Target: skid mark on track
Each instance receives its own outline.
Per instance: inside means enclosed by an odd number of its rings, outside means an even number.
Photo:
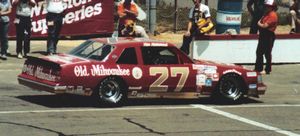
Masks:
[[[130,123],[140,127],[141,128],[150,132],[151,133],[162,135],[167,135],[164,133],[158,132],[154,130],[149,128],[144,125],[137,122],[132,121],[132,119],[128,118],[122,118],[125,120]]]
[[[19,126],[23,126],[36,129],[41,130],[42,130],[54,133],[58,134],[58,136],[67,136],[61,132],[56,131],[49,129],[36,126],[24,124],[11,122],[0,122],[0,124],[7,124]]]

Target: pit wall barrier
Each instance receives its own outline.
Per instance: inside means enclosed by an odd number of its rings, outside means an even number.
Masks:
[[[258,35],[204,35],[206,36],[198,37],[194,38],[192,45],[192,58],[198,60],[200,59],[205,60],[209,60],[227,63],[254,64],[256,59],[256,50],[258,42]],[[300,63],[300,34],[276,34],[276,39],[273,47],[272,54],[272,63]]]

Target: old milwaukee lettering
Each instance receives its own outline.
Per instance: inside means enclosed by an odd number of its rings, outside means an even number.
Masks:
[[[122,69],[118,64],[116,68],[107,68],[103,65],[91,65],[93,66],[89,69],[88,70],[87,66],[83,65],[84,66],[75,66],[74,68],[74,72],[75,76],[79,77],[92,76],[104,76],[113,75],[126,76],[130,76],[130,70],[128,69]]]
[[[50,81],[54,82],[59,80],[60,77],[53,74],[55,73],[51,70],[47,71],[49,72],[44,72],[44,68],[39,66],[29,65],[27,65],[25,64],[22,70],[24,74],[25,72],[28,75],[33,76],[37,78]]]

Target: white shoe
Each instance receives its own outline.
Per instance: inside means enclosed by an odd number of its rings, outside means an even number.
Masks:
[[[261,71],[260,74],[262,75],[266,75],[266,71]]]
[[[17,58],[22,59],[23,57],[21,53],[18,53]]]
[[[7,56],[4,54],[0,57],[4,60],[7,60]]]

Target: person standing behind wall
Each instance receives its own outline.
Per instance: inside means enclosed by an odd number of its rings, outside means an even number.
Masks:
[[[211,30],[213,26],[211,19],[210,20],[211,16],[210,11],[208,6],[201,3],[201,0],[193,0],[194,4],[194,7],[191,8],[189,14],[189,18],[188,27],[187,31],[183,37],[183,43],[180,49],[181,50],[188,55],[189,55],[190,45],[191,42],[193,37],[199,35],[203,35]]]
[[[273,1],[275,0],[266,0],[265,3],[266,9],[265,13],[262,18],[258,21],[259,31],[259,39],[257,48],[256,52],[256,56],[255,71],[260,72],[263,74],[265,73],[269,75],[272,70],[271,66],[272,64],[272,54],[271,54],[275,39],[275,33],[274,33],[277,27],[278,23],[278,17],[276,12],[277,8],[277,4]],[[263,55],[266,59],[266,64],[265,71],[263,71]]]
[[[13,0],[12,3],[15,7],[16,5],[16,17],[14,21],[16,28],[17,47],[16,48],[17,57],[20,59],[22,59],[24,54],[24,57],[27,57],[27,55],[30,51],[30,45],[31,29],[32,25],[31,24],[31,16],[32,6],[33,8],[36,4],[35,0]],[[23,49],[23,56],[22,53],[22,47]]]
[[[1,49],[0,58],[4,60],[7,60],[8,41],[8,33],[9,23],[9,19],[8,14],[12,13],[11,12],[11,5],[10,0],[0,0],[0,33]]]
[[[252,17],[250,29],[250,34],[257,34],[258,30],[258,26],[257,24],[259,20],[260,20],[264,13],[265,8],[264,4],[264,0],[249,0],[247,4],[247,8],[249,12]]]
[[[48,30],[47,47],[47,54],[50,55],[57,53],[57,45],[59,38],[60,33],[62,26],[64,14],[63,2],[67,2],[69,0],[45,0],[47,7],[46,6],[47,11],[47,15],[46,18]]]
[[[292,29],[291,28],[290,34],[296,33],[300,33],[300,27],[299,29],[300,25],[300,4],[299,0],[291,0],[290,5],[291,5],[290,8],[290,12],[292,19],[291,25]]]
[[[123,32],[125,28],[126,30],[126,23],[131,22],[132,22],[134,26],[137,19],[138,13],[138,11],[136,5],[132,3],[132,0],[125,0],[124,2],[120,2],[118,5],[117,13],[118,13],[119,18],[118,33],[120,37],[125,36],[127,35]]]

